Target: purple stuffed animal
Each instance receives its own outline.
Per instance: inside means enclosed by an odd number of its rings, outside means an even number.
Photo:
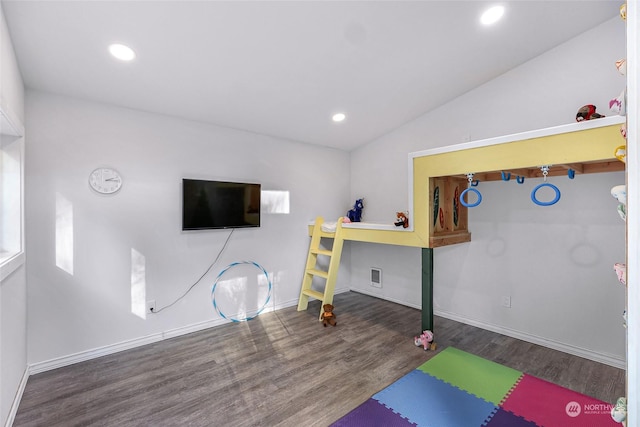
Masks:
[[[364,205],[363,204],[363,198],[359,198],[361,199],[357,199],[355,203],[353,208],[347,212],[347,217],[349,218],[350,222],[361,222],[362,218],[362,213]]]

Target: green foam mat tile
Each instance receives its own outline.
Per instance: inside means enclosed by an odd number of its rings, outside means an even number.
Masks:
[[[500,404],[513,388],[523,373],[516,370],[465,352],[452,347],[448,347],[428,361],[421,365],[417,369],[496,405]]]

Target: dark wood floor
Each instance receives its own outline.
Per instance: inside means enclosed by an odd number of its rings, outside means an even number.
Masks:
[[[277,426],[327,426],[391,383],[437,354],[414,346],[412,338],[420,330],[420,311],[357,293],[350,292],[334,296],[338,327],[324,327],[317,320],[319,302],[311,302],[307,311],[298,313],[294,307],[261,315],[250,322],[229,324],[196,333],[35,375],[29,378],[16,418],[14,426]],[[436,317],[434,328],[439,349],[452,346],[608,402],[625,394],[625,371],[456,322]]]

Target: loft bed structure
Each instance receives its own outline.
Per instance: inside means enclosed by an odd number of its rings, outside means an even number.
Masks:
[[[613,116],[589,121],[536,130],[411,153],[408,160],[409,176],[409,210],[410,226],[406,229],[396,227],[392,224],[364,223],[342,223],[341,218],[330,227],[326,227],[322,218],[317,218],[314,225],[309,227],[311,242],[298,306],[298,310],[306,310],[309,297],[321,300],[323,304],[332,303],[343,241],[347,240],[422,248],[422,311],[421,330],[433,329],[433,248],[472,241],[468,226],[468,208],[461,203],[460,196],[474,180],[491,181],[506,179],[505,174],[527,178],[539,178],[543,176],[542,166],[549,166],[547,176],[625,171],[625,163],[620,160],[625,141],[620,134],[620,125],[625,122],[625,117]],[[326,280],[324,292],[312,288],[314,276]],[[317,267],[319,257],[329,257],[328,272]],[[334,238],[332,250],[322,249],[321,238]]]

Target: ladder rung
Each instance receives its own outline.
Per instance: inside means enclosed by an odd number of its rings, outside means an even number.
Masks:
[[[321,292],[309,289],[310,290],[306,290],[302,291],[303,294],[317,299],[318,300],[323,300],[324,296],[325,295]]]
[[[306,273],[311,275],[327,279],[328,277],[328,272],[326,271],[321,270],[313,268],[311,269],[306,270]]]
[[[306,273],[309,274],[327,279],[328,277],[328,272],[316,269],[310,269],[306,270]]]
[[[332,256],[333,252],[331,250],[319,249],[312,249],[311,252],[315,254],[323,255],[328,256]]]

